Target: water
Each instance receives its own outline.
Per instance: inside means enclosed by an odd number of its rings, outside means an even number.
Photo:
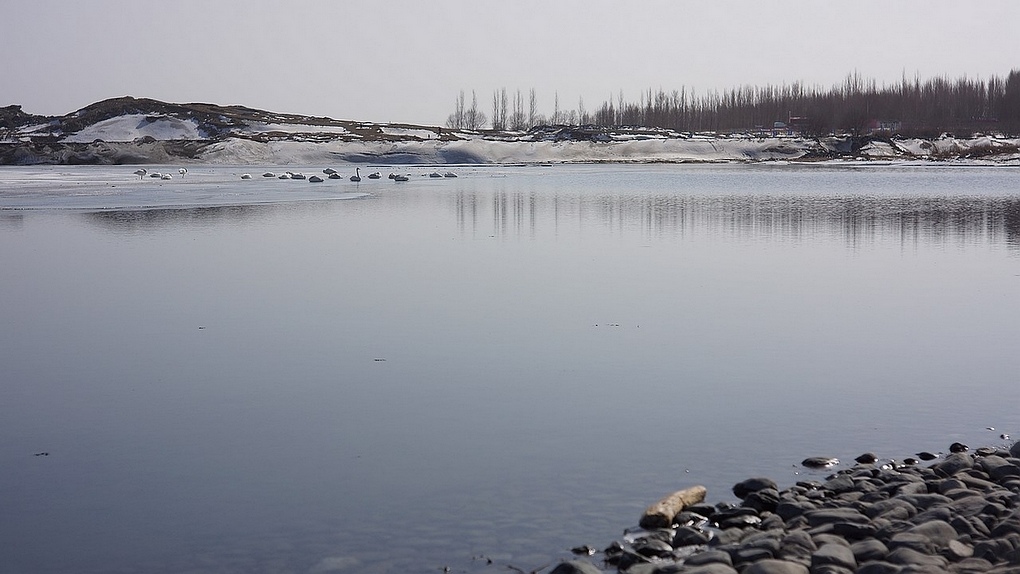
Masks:
[[[0,373],[0,572],[407,572],[531,570],[568,555],[571,545],[605,545],[635,523],[645,506],[674,489],[704,483],[711,501],[731,500],[730,485],[751,475],[769,475],[785,486],[810,474],[797,464],[808,455],[851,459],[866,450],[897,459],[951,443],[1000,444],[1000,432],[1020,434],[1015,406],[1020,398],[1020,194],[1016,169],[936,166],[576,166],[458,169],[458,179],[321,183],[237,178],[242,168],[194,166],[185,180],[140,181],[125,167],[4,168],[0,173]]]

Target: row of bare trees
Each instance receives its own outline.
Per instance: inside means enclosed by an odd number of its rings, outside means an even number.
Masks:
[[[926,80],[904,78],[898,83],[880,86],[856,73],[849,75],[841,84],[825,89],[797,83],[778,86],[747,86],[697,95],[685,89],[642,93],[638,101],[625,101],[622,91],[589,112],[580,98],[576,109],[562,110],[556,94],[553,115],[547,116],[538,113],[535,89],[530,89],[525,107],[525,97],[519,89],[512,95],[504,88],[493,92],[490,123],[483,112],[478,110],[477,97],[472,90],[471,108],[465,108],[465,93],[461,92],[446,125],[453,128],[481,129],[487,126],[496,131],[520,131],[544,124],[593,125],[607,127],[632,126],[666,128],[681,131],[712,131],[717,132],[773,130],[778,122],[807,135],[838,133],[858,134],[879,129],[910,135],[936,135],[942,132],[966,134],[989,131],[1020,135],[1020,71],[1014,69],[1004,78],[993,76],[987,80],[937,77]]]

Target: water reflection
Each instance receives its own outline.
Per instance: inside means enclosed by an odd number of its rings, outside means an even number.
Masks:
[[[637,232],[646,236],[676,236],[702,235],[748,241],[803,241],[821,238],[840,239],[852,248],[883,242],[898,241],[904,244],[1003,244],[1015,248],[1020,247],[1020,197],[917,196],[901,197],[851,196],[738,195],[624,194],[545,194],[499,190],[492,193],[461,192],[456,195],[454,207],[460,232],[509,238],[534,237],[540,232],[558,233],[562,225],[598,225],[622,232]]]
[[[284,207],[274,204],[256,204],[254,205],[237,205],[202,207],[141,209],[135,210],[108,210],[87,212],[83,215],[87,221],[111,231],[130,233],[157,229],[193,225],[210,225],[225,222],[233,222],[267,217]]]

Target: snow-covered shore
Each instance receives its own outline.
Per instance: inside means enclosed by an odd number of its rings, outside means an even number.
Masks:
[[[966,161],[1020,166],[1020,138],[985,135],[960,139],[946,133],[937,139],[850,137],[809,138],[791,134],[696,134],[649,128],[602,128],[591,126],[541,126],[525,132],[500,133],[445,129],[440,127],[369,123],[279,114],[238,107],[223,107],[204,104],[168,104],[151,100],[120,98],[101,102],[57,119],[24,115],[17,106],[7,107],[0,130],[0,164],[15,165],[46,164],[150,164],[173,163],[248,164],[378,163],[387,164],[471,164],[649,162],[738,162],[851,160],[903,160]]]

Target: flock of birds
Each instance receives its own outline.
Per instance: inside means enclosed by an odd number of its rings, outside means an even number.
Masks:
[[[270,178],[304,180],[314,183],[324,181],[323,177],[316,175],[308,177],[299,172],[288,171],[278,175],[272,171],[261,174],[265,178]],[[172,179],[173,175],[169,173],[155,172],[149,173],[145,167],[132,172],[142,180],[147,174],[150,178],[166,180]],[[444,173],[433,172],[421,176],[433,178],[457,178],[455,173],[448,171]],[[410,180],[411,174],[403,175],[391,172],[387,177],[395,182],[405,182]],[[341,175],[334,168],[326,168],[321,171],[329,179],[342,179]],[[353,182],[361,182],[360,168],[356,168],[356,173],[348,178]],[[374,172],[366,176],[369,179],[381,179],[381,172]],[[183,179],[188,172],[187,168],[182,167],[177,171]],[[250,173],[244,173],[239,177],[244,180],[254,179]]]
[[[154,172],[150,174],[144,167],[133,172],[136,175],[141,179],[147,175],[152,178],[156,178],[164,180],[169,180],[173,178],[171,173]],[[177,171],[183,179],[188,172],[187,168],[182,167]]]
[[[302,180],[306,179],[310,182],[315,183],[324,181],[323,177],[316,175],[308,177],[299,172],[294,172],[288,171],[278,175],[273,172],[268,172],[261,174],[265,178],[292,179]],[[326,168],[322,170],[327,179],[341,179],[344,177],[332,168]],[[394,173],[390,173],[387,177],[395,182],[405,182],[410,180],[410,174],[404,175]],[[444,175],[437,172],[432,172],[427,176],[433,178],[454,178],[458,176],[452,172],[446,172]],[[356,173],[348,178],[352,182],[361,182],[360,168],[356,168]],[[381,172],[374,172],[365,176],[369,179],[381,179]],[[241,179],[254,179],[251,174],[246,173],[241,175]]]

